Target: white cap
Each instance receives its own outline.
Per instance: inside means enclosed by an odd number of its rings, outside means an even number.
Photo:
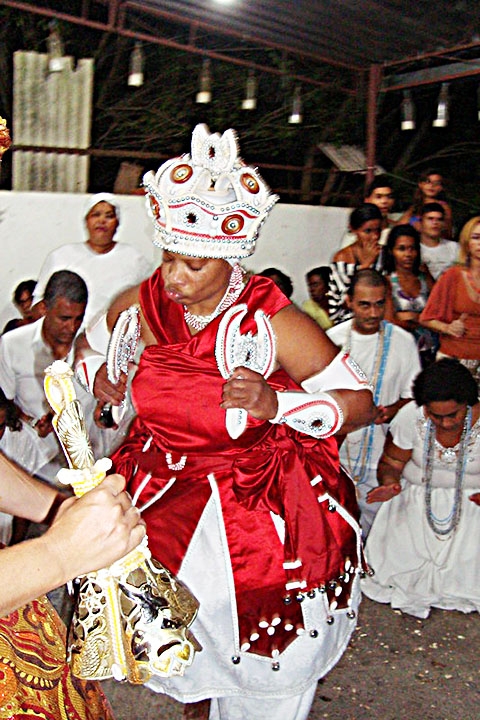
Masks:
[[[91,196],[87,199],[84,210],[84,217],[86,218],[89,213],[97,204],[101,202],[105,202],[111,205],[115,210],[116,217],[118,222],[120,222],[120,206],[118,201],[115,195],[106,192],[102,192]]]

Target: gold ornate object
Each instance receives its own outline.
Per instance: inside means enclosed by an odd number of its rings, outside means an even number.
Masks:
[[[144,538],[139,546],[111,566],[77,579],[78,593],[68,641],[68,658],[74,675],[82,679],[100,679],[113,678],[137,684],[145,683],[154,675],[165,677],[181,675],[192,662],[196,651],[201,649],[189,631],[198,611],[198,602],[181,582],[165,568],[154,561],[148,547],[148,539]],[[56,361],[45,370],[45,394],[55,414],[53,424],[71,469],[62,469],[58,475],[60,481],[72,485],[76,495],[80,496],[97,486],[104,478],[112,462],[104,458],[95,462],[87,434],[82,408],[75,396],[71,368],[64,361]]]
[[[7,126],[5,118],[0,117],[0,164],[3,157],[3,155],[10,147],[12,142],[9,130]]]

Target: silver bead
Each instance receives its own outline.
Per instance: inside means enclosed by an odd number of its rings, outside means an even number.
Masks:
[[[314,629],[310,631],[310,636],[313,638],[317,638],[319,633],[318,632],[316,629]]]
[[[334,622],[334,617],[332,616],[328,616],[326,620],[327,624],[332,625]]]
[[[241,658],[238,656],[232,656],[231,660],[234,665],[238,665],[240,662]]]
[[[272,665],[272,670],[275,671],[279,671],[280,669],[280,663],[278,662],[273,662]]]

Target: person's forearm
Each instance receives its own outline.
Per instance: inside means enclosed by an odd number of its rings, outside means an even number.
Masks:
[[[4,549],[0,551],[0,557],[2,572],[2,582],[0,586],[0,616],[3,617],[27,602],[60,586],[72,578],[66,577],[59,558],[54,555],[42,536]]]
[[[447,323],[440,320],[436,320],[422,321],[419,323],[423,326],[441,334],[450,335],[450,323]]]
[[[380,460],[377,470],[377,478],[379,486],[385,486],[397,484],[401,483],[401,471],[399,467],[395,467],[393,463]]]
[[[0,510],[4,512],[36,522],[44,522],[59,497],[58,491],[54,488],[33,478],[21,468],[13,463],[0,453]]]
[[[334,397],[340,406],[343,413],[343,417],[342,434],[347,434],[374,422],[376,415],[376,409],[373,403],[372,394],[369,390],[341,390],[329,390],[328,393]]]

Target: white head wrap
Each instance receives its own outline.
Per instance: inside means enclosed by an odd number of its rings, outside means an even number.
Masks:
[[[84,209],[84,217],[86,218],[89,213],[97,204],[101,202],[105,202],[111,205],[115,210],[116,217],[118,222],[120,222],[120,206],[116,196],[110,193],[104,192],[100,192],[102,193],[95,194],[89,197],[86,202]]]

